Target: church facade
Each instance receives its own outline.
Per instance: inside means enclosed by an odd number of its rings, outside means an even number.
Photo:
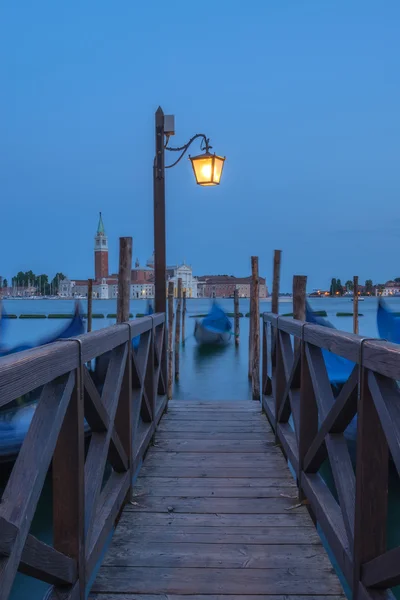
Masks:
[[[109,274],[109,252],[108,241],[101,212],[100,212],[97,230],[94,239],[94,261],[93,298],[102,299],[112,299],[118,297],[118,273]],[[154,254],[147,262],[145,267],[141,267],[137,258],[134,266],[131,271],[131,299],[145,299],[154,298]],[[193,277],[192,268],[185,263],[167,268],[167,279],[174,281],[175,296],[177,292],[178,278],[182,278],[182,286],[186,293],[188,298],[197,298],[197,278]],[[87,298],[88,292],[88,280],[68,278],[60,283],[60,296],[67,298]]]

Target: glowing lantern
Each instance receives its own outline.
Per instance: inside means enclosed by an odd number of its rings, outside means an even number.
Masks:
[[[193,157],[189,156],[193,169],[197,184],[204,186],[219,185],[224,164],[225,158],[206,152],[204,154]]]

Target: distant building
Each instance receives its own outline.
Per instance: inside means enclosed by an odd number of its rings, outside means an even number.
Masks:
[[[199,278],[194,276],[192,267],[184,263],[166,267],[167,283],[171,280],[174,284],[174,295],[177,296],[178,280],[182,278],[182,288],[186,293],[187,298],[210,297],[232,297],[236,288],[240,297],[250,297],[251,277],[241,278],[226,275],[220,276],[204,276]],[[100,299],[110,299],[118,297],[118,274],[109,274],[108,241],[101,213],[100,212],[97,230],[94,239],[94,262],[93,297]],[[147,260],[146,266],[141,267],[138,258],[135,262],[135,267],[131,269],[131,280],[130,295],[132,299],[147,299],[154,298],[154,254]],[[88,293],[88,280],[70,278],[60,282],[59,295],[65,297],[86,298]],[[265,298],[268,294],[265,278],[260,277],[260,298]]]
[[[98,225],[94,240],[94,268],[95,272],[92,286],[93,292],[93,298],[104,299],[112,299],[118,297],[118,274],[109,274],[108,245],[108,238],[106,234],[101,212],[100,212]],[[135,266],[131,271],[131,280],[130,295],[132,299],[142,299],[154,298],[154,259],[149,259],[147,267],[140,267],[139,260],[136,258]],[[60,284],[59,294],[63,297],[87,298],[88,293],[88,280],[72,279],[64,279]]]
[[[97,232],[95,238],[95,247],[94,251],[95,265],[95,280],[98,281],[102,280],[108,277],[109,273],[108,252],[108,239],[106,235],[103,223],[101,211],[99,215],[99,220]]]
[[[184,262],[182,264],[174,267],[167,267],[167,275],[168,281],[172,281],[174,284],[174,292],[175,298],[177,295],[178,279],[182,279],[182,291],[185,291],[187,298],[198,298],[198,279],[193,276],[193,272],[191,267]]]
[[[395,282],[390,280],[391,281],[386,282],[384,287],[382,291],[382,296],[388,296],[399,295],[400,293],[400,283]]]
[[[236,288],[239,292],[239,297],[249,298],[252,279],[251,277],[240,278],[226,275],[219,275],[215,276],[209,275],[198,277],[199,283],[198,285],[201,291],[201,297],[206,297],[210,298],[214,297],[225,298],[233,297]],[[266,298],[268,294],[265,278],[259,277],[259,298]]]

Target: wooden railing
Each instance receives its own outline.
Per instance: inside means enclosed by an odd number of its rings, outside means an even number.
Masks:
[[[400,392],[396,381],[400,380],[400,347],[380,340],[365,339],[359,336],[271,314],[263,314],[263,352],[262,375],[263,407],[274,429],[277,441],[296,472],[300,499],[306,503],[322,530],[355,599],[388,598],[392,595],[390,589],[400,583],[400,546],[388,549],[387,534],[389,478],[398,478],[400,467]],[[354,363],[350,376],[342,385],[334,389],[330,382],[322,349],[329,351]],[[352,457],[345,430],[356,416],[355,461]],[[326,470],[329,462],[334,485],[328,486],[320,472],[321,467]]]
[[[165,406],[165,384],[162,366],[164,348],[165,314],[150,316],[4,358],[0,362],[0,407],[33,390],[41,388],[40,397],[29,429],[12,470],[0,502],[0,600],[8,599],[17,570],[53,585],[48,598],[82,600],[85,596],[85,587],[93,573],[104,545],[129,494],[133,476],[151,440]],[[53,546],[47,545],[29,533],[32,521],[45,480],[51,467],[53,498]],[[132,350],[132,339],[140,335],[138,350]]]

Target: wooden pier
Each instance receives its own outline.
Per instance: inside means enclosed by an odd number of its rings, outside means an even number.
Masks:
[[[293,596],[338,598],[343,592],[305,506],[299,504],[296,485],[259,405],[252,402],[175,402],[170,403],[168,413],[162,418],[153,446],[148,452],[133,491],[131,503],[127,504],[92,590],[92,598],[98,600],[154,600],[164,598],[214,599],[220,596],[225,600]]]
[[[160,313],[3,358],[0,362],[0,407],[36,389],[39,399],[32,421],[0,500],[0,600],[8,600],[18,571],[50,584],[45,600],[84,600],[88,592],[94,600],[336,600],[343,596],[342,588],[314,526],[316,522],[355,600],[390,600],[400,580],[400,544],[387,541],[389,479],[397,478],[400,467],[400,347],[381,340],[373,340],[274,314],[263,314],[261,402],[167,402],[165,315]],[[51,479],[53,491],[53,544],[46,544],[31,533],[31,525],[46,477]],[[348,377],[339,387],[332,386],[326,366],[327,353],[345,360]],[[357,417],[353,446],[356,459],[351,458],[346,428]],[[329,463],[332,481],[327,481],[321,467]]]

